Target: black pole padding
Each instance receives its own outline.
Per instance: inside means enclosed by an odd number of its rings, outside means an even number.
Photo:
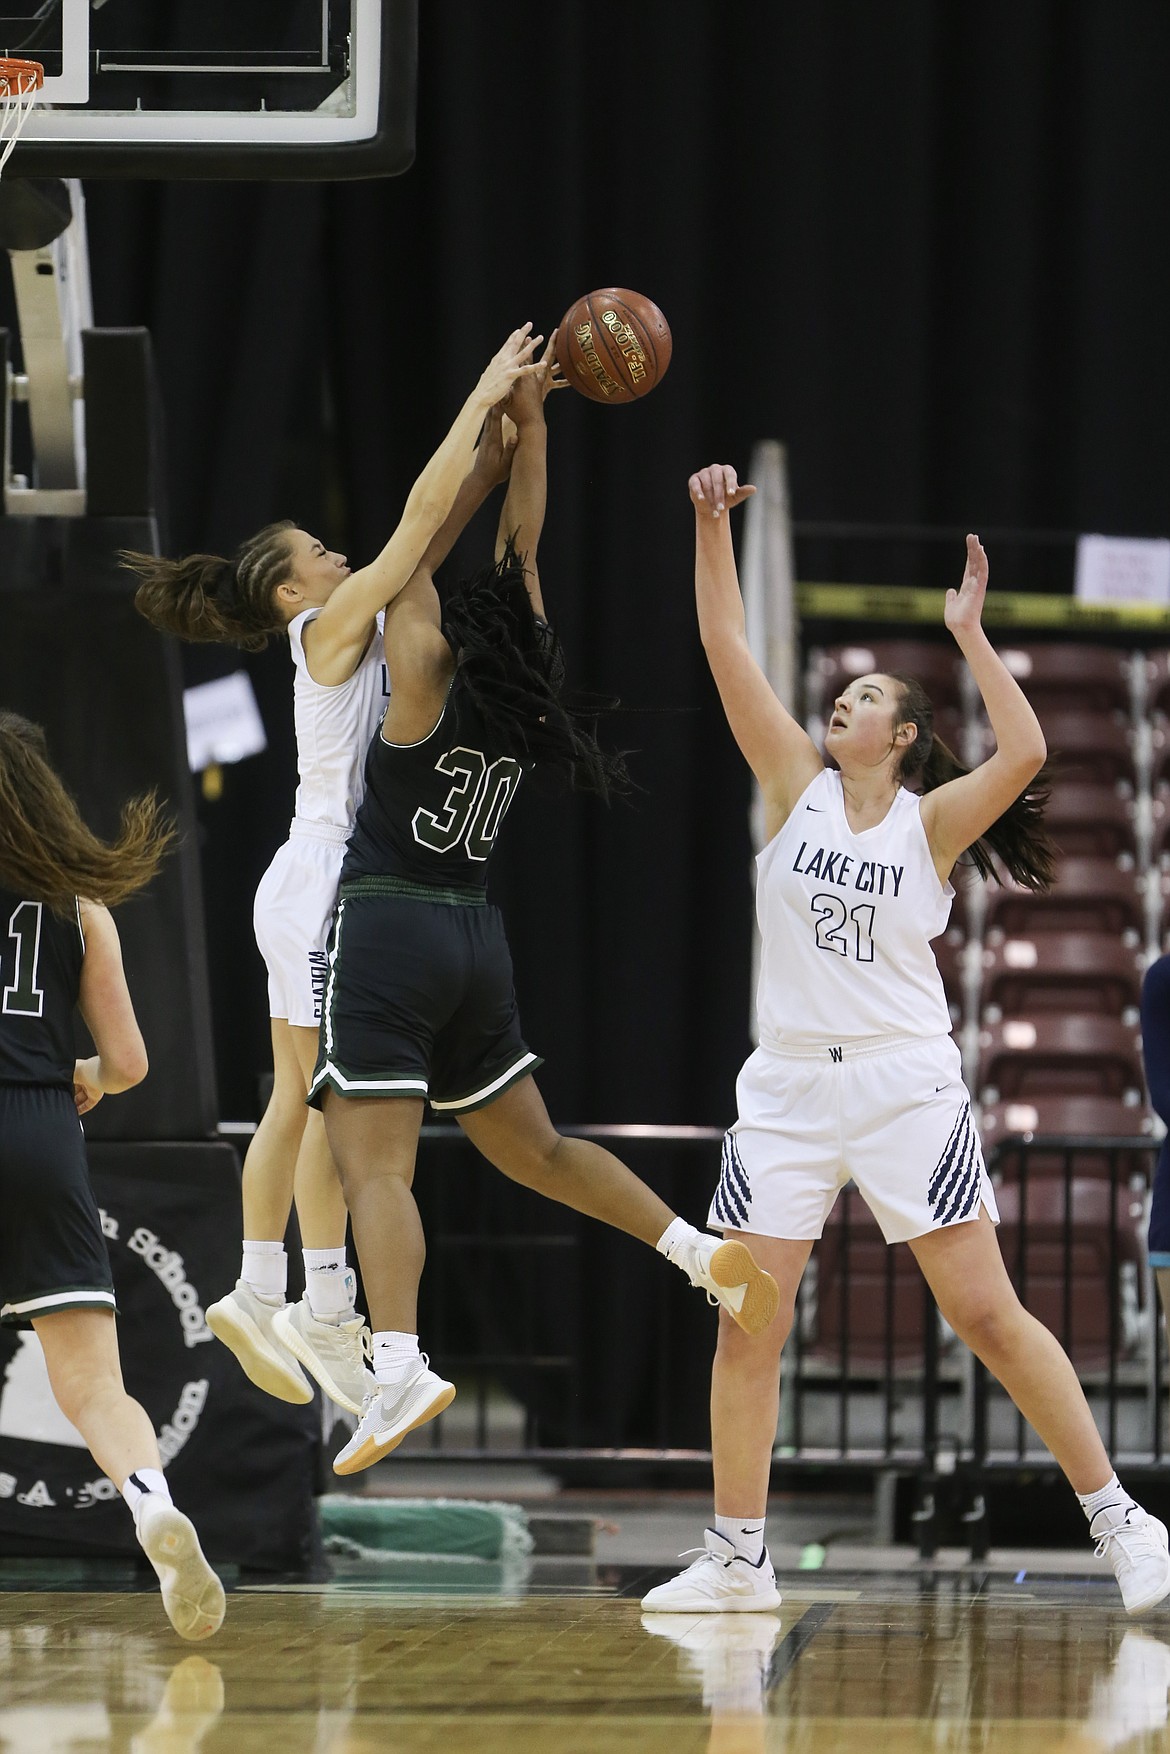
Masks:
[[[16,251],[35,251],[45,248],[66,230],[73,217],[70,193],[64,180],[57,178],[26,178],[6,176],[0,180],[0,247]]]
[[[89,517],[163,517],[163,428],[150,333],[146,328],[92,329],[82,332],[85,416],[87,511]]]

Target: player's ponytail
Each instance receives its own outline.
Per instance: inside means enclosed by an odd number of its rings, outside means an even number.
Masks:
[[[451,591],[443,610],[443,629],[455,654],[457,671],[489,732],[494,747],[520,761],[568,780],[574,788],[594,792],[606,799],[629,790],[631,783],[622,754],[605,750],[597,740],[594,727],[600,704],[567,697],[563,692],[564,658],[554,631],[535,616],[526,585],[523,560],[509,541],[498,565],[480,572]]]
[[[1003,883],[995,858],[1015,882],[1028,889],[1039,893],[1051,887],[1055,876],[1056,848],[1043,827],[1043,810],[1048,798],[1048,769],[1044,767],[993,825],[967,851],[981,877]],[[892,674],[900,692],[895,728],[913,722],[918,733],[903,755],[898,778],[908,788],[926,793],[969,772],[933,729],[933,708],[921,684],[909,676]]]
[[[231,644],[248,651],[263,650],[271,636],[288,625],[277,604],[275,588],[292,576],[291,551],[287,533],[296,526],[287,520],[266,526],[241,546],[230,560],[210,554],[194,554],[177,561],[125,550],[120,552],[121,564],[140,578],[134,605],[153,626],[187,641]]]
[[[134,798],[123,808],[120,837],[111,843],[99,839],[85,824],[75,803],[50,764],[42,728],[12,712],[0,711],[0,885],[62,913],[70,911],[77,896],[113,907],[146,885],[154,876],[176,831],[163,816],[154,794]]]

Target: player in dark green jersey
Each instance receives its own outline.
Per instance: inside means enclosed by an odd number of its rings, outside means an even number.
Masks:
[[[91,1190],[78,1114],[145,1078],[148,1061],[124,975],[117,930],[108,909],[149,883],[172,835],[151,797],[127,805],[119,840],[106,844],[92,834],[52,768],[40,728],[10,712],[0,712],[0,1321],[33,1328],[41,1343],[55,1400],[131,1508],[139,1541],[158,1574],[168,1618],[183,1638],[205,1639],[223,1620],[225,1592],[203,1556],[195,1529],[171,1501],[151,1420],[123,1386],[115,1326],[115,1297],[97,1206]],[[98,1051],[93,1057],[74,1061],[71,1017],[78,1006]]]

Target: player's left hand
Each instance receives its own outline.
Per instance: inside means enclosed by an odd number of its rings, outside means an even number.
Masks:
[[[947,590],[944,611],[944,621],[949,631],[957,637],[980,628],[982,610],[987,588],[989,571],[987,557],[977,536],[969,533],[966,538],[966,567],[960,588]]]
[[[718,519],[726,509],[734,508],[756,492],[755,486],[739,483],[734,465],[711,465],[693,474],[689,479],[688,485],[690,496],[699,517]]]
[[[87,1113],[102,1099],[104,1092],[97,1080],[98,1059],[94,1058],[76,1061],[73,1081],[74,1097],[76,1112],[80,1115]]]
[[[516,381],[504,403],[504,412],[518,427],[541,418],[544,402],[553,390],[569,387],[555,356],[556,331],[554,330],[532,372]]]

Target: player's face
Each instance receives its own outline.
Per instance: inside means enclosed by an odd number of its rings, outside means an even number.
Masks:
[[[893,679],[880,673],[873,673],[852,681],[836,698],[825,740],[825,747],[838,763],[848,762],[863,766],[881,765],[889,758],[894,738],[894,722],[898,704],[898,688]]]
[[[345,555],[327,549],[321,541],[306,531],[298,529],[289,533],[293,575],[305,599],[314,604],[323,604],[350,571]]]

